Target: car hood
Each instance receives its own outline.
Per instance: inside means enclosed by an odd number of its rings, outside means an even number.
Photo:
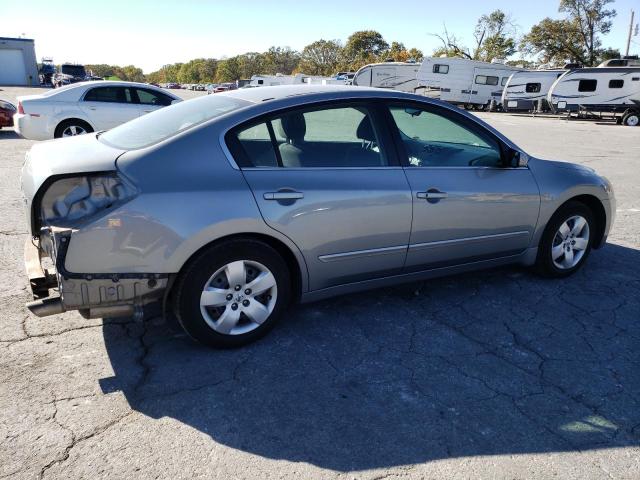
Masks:
[[[125,151],[103,144],[97,140],[97,133],[47,141],[36,144],[27,152],[21,175],[21,185],[29,222],[30,224],[31,204],[40,187],[52,176],[79,174],[93,172],[116,171],[116,159]]]

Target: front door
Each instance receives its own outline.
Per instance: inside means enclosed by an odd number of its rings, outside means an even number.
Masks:
[[[418,107],[414,104],[392,104],[389,109],[398,129],[398,137],[406,155],[406,173],[413,195],[413,224],[406,264],[408,270],[422,270],[520,254],[528,247],[537,222],[540,200],[538,187],[529,168],[510,168],[503,164],[503,150],[498,140],[482,127],[459,113],[436,107]]]
[[[412,204],[410,188],[404,173],[384,136],[389,134],[375,127],[378,114],[375,107],[355,103],[339,103],[327,106],[288,111],[236,129],[230,136],[234,153],[242,165],[244,175],[253,192],[261,212],[268,225],[292,239],[303,253],[309,270],[310,289],[314,290],[400,272],[405,260],[411,226]]]

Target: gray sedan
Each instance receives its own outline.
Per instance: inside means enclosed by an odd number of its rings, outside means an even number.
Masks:
[[[427,98],[394,91],[353,87],[316,87],[304,85],[243,89],[181,102],[105,132],[37,144],[28,154],[21,179],[32,238],[26,244],[25,258],[35,300],[27,306],[39,317],[76,309],[87,318],[144,314],[145,306],[159,303],[166,315],[175,315],[188,334],[206,344],[220,347],[241,346],[266,334],[292,301],[311,301],[352,292],[506,264],[532,266],[543,275],[560,278],[572,274],[584,264],[591,250],[604,245],[614,217],[615,201],[610,183],[586,167],[533,158],[479,119],[456,108]]]

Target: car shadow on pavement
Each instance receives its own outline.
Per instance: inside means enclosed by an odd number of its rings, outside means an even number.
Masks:
[[[218,351],[201,347],[159,321],[131,324],[126,328],[103,328],[114,376],[99,380],[104,392],[123,391],[132,409],[153,418],[169,417],[201,431],[223,445],[269,458],[308,463],[341,472],[419,463],[443,458],[484,455],[555,452],[640,445],[640,300],[640,250],[611,244],[593,253],[584,270],[564,281],[544,280],[521,268],[501,269],[405,285],[296,307],[267,338],[243,349]],[[123,352],[130,348],[140,352],[136,362]]]

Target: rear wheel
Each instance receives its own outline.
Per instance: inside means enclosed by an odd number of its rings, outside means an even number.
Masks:
[[[592,238],[595,228],[593,217],[590,208],[579,202],[569,202],[554,215],[549,222],[541,240],[536,265],[537,271],[546,276],[560,278],[568,276],[574,273],[584,264],[591,250]]]
[[[289,272],[286,264],[277,251],[262,242],[253,240],[237,240],[224,242],[208,248],[195,258],[180,277],[176,285],[176,294],[174,305],[176,316],[184,329],[192,338],[206,345],[222,348],[237,347],[253,342],[266,334],[274,325],[289,303],[291,289]]]
[[[61,122],[56,128],[54,135],[55,138],[67,137],[81,135],[93,132],[93,128],[87,123],[81,120],[72,119]]]

